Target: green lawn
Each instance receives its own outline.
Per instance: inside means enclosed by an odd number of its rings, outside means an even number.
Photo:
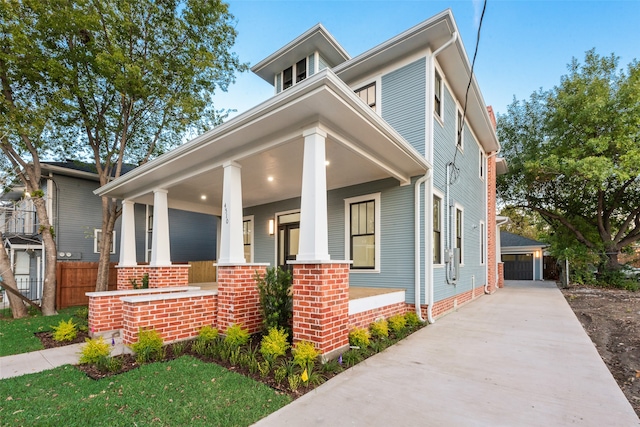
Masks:
[[[58,315],[51,316],[33,315],[26,318],[13,320],[9,309],[2,310],[0,321],[0,357],[4,356],[24,353],[44,349],[39,339],[34,336],[34,332],[51,331],[53,326],[57,326],[61,320],[68,321],[78,310],[87,307],[74,307],[60,310]],[[79,324],[80,320],[74,317],[74,322]]]
[[[148,425],[167,426],[248,426],[289,403],[291,399],[258,382],[211,363],[205,363],[190,356],[184,356],[175,360],[144,365],[132,371],[96,381],[69,365],[46,371],[0,381],[0,426],[37,426],[54,425],[77,426],[144,426]]]

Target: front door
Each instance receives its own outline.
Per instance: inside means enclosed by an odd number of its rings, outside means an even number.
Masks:
[[[300,226],[299,219],[299,213],[283,215],[278,218],[278,264],[281,269],[290,271],[292,270],[291,265],[287,264],[287,261],[295,260],[298,253],[299,235],[299,230]]]

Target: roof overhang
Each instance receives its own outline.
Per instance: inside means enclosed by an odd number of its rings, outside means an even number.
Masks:
[[[455,97],[463,104],[471,71],[471,67],[451,10],[447,9],[391,39],[339,65],[334,68],[335,73],[346,82],[356,82],[372,70],[381,68],[386,64],[405,58],[417,52],[428,50],[434,52],[450,40],[454,32],[458,34],[456,41],[445,49],[437,56],[437,60],[444,73],[445,78]],[[466,120],[473,130],[479,141],[487,153],[498,151],[500,147],[490,116],[474,74],[470,87],[466,115]]]
[[[496,174],[499,175],[503,175],[507,173],[508,171],[508,165],[506,159],[501,157],[497,157],[496,160]]]
[[[238,162],[242,168],[243,206],[248,207],[301,196],[303,145],[303,131],[317,126],[327,132],[326,147],[328,190],[392,177],[402,185],[411,183],[411,177],[425,174],[430,166],[423,156],[367,105],[358,98],[349,87],[330,70],[326,69],[244,113],[96,190],[96,194],[148,204],[153,204],[153,189],[166,189],[169,194],[169,206],[174,208],[219,215],[222,195],[223,164],[230,161]]]
[[[271,55],[255,64],[250,70],[272,85],[274,85],[274,75],[280,72],[308,55],[312,52],[318,51],[329,67],[333,67],[351,58],[346,51],[320,23],[316,25]]]

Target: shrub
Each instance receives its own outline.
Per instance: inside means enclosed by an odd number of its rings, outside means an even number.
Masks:
[[[292,296],[290,290],[292,279],[291,273],[278,267],[268,268],[263,276],[257,273],[255,277],[259,293],[260,305],[260,309],[263,319],[263,328],[265,332],[274,327],[278,327],[287,331],[289,337],[291,337],[292,302]]]
[[[74,315],[76,317],[81,320],[86,321],[88,320],[88,313],[89,315],[88,307],[84,307],[77,309]]]
[[[372,336],[380,339],[388,337],[388,323],[386,319],[380,319],[370,324],[370,331]]]
[[[198,335],[196,339],[198,342],[202,342],[206,344],[212,343],[219,335],[218,329],[210,325],[205,325],[199,330]]]
[[[365,329],[361,328],[355,328],[349,332],[349,341],[350,345],[361,348],[365,348],[369,345],[370,341],[369,340],[370,336],[369,332]]]
[[[268,335],[264,336],[261,342],[260,348],[260,352],[267,361],[274,362],[279,357],[285,355],[290,346],[288,342],[288,334],[284,329],[276,327],[271,327],[269,331]]]
[[[294,363],[304,369],[311,371],[316,360],[320,354],[319,350],[317,350],[311,342],[305,341],[301,341],[296,344],[292,351]]]
[[[391,316],[388,320],[388,325],[391,330],[392,331],[397,335],[403,331],[405,329],[406,325],[406,320],[404,315],[393,315],[395,316]]]
[[[122,366],[122,363],[120,359],[108,356],[104,356],[99,358],[99,360],[95,363],[98,369],[103,372],[116,372],[120,370]]]
[[[105,341],[103,337],[99,336],[98,338],[90,339],[86,338],[86,345],[82,348],[81,355],[79,362],[81,364],[88,364],[97,363],[101,358],[105,357],[109,357],[111,351],[111,347],[109,343]]]
[[[139,332],[138,341],[130,346],[136,355],[136,362],[141,364],[160,359],[163,357],[163,339],[157,331],[152,329],[146,330],[140,329]]]
[[[232,348],[237,348],[248,343],[250,335],[248,331],[239,324],[235,324],[227,329],[226,334],[224,341],[226,345]]]
[[[187,342],[185,341],[179,341],[181,342],[176,342],[172,344],[172,350],[175,357],[178,357],[185,353],[187,346]]]
[[[406,325],[411,328],[414,328],[420,325],[421,322],[418,316],[415,312],[408,312],[404,315],[405,319]]]
[[[72,318],[66,321],[61,320],[57,326],[52,326],[53,330],[53,340],[60,342],[66,342],[74,340],[77,336],[77,328],[76,324],[74,324]]]

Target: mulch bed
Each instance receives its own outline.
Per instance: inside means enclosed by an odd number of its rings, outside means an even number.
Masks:
[[[53,339],[53,332],[49,331],[45,332],[38,332],[33,334],[40,339],[45,349],[55,348],[60,347],[66,346],[72,344],[84,343],[86,338],[90,338],[88,332],[78,331],[75,339],[70,341],[57,341]]]

